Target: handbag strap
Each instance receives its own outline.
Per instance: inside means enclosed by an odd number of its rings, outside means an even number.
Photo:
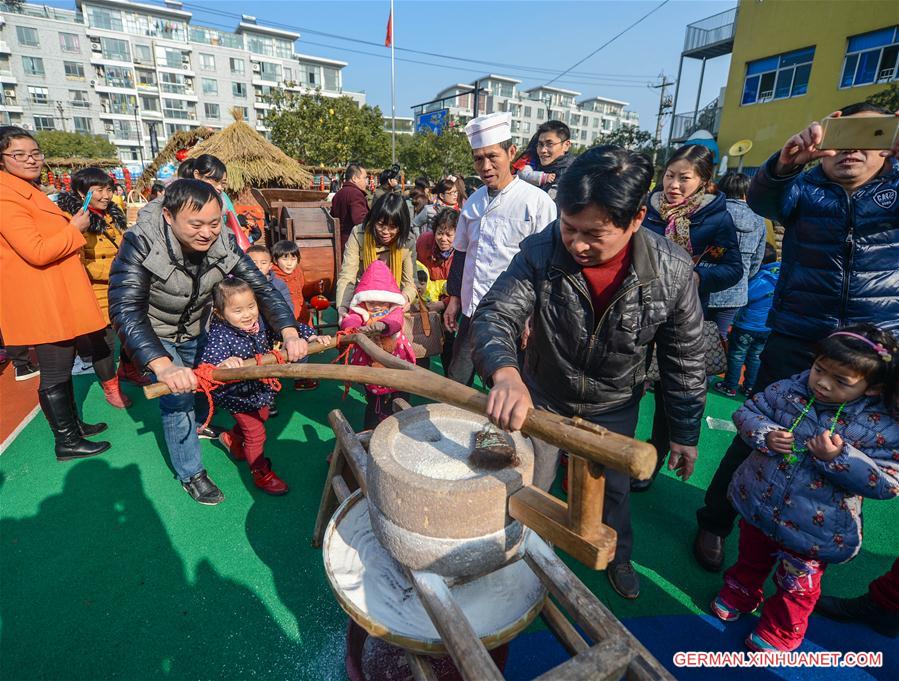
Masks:
[[[429,337],[431,336],[431,329],[429,313],[426,305],[421,298],[418,298],[419,313],[421,318],[424,334]]]

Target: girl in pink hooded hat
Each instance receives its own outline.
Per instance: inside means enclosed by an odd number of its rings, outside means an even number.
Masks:
[[[394,356],[414,364],[415,357],[412,345],[403,333],[405,298],[401,292],[391,271],[382,260],[374,260],[359,280],[349,306],[349,311],[341,323],[341,330],[371,326],[380,333],[372,339],[382,348]],[[366,385],[367,401],[364,428],[370,429],[392,414],[392,400],[406,395],[384,386]],[[379,363],[373,361],[364,351],[356,346],[349,362],[356,365],[382,367]]]

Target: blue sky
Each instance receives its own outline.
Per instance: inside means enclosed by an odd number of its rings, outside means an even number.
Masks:
[[[604,0],[564,1],[395,0],[395,40],[398,47],[493,63],[489,65],[397,51],[397,115],[410,116],[410,106],[432,99],[441,88],[457,82],[467,83],[490,72],[522,79],[522,89],[547,82],[659,4],[660,0]],[[383,47],[390,0],[344,2],[337,0],[269,1],[243,2],[184,0],[186,8],[194,13],[193,23],[233,29],[238,19],[224,14],[254,14],[261,24],[271,22],[301,33],[296,51],[350,62],[344,73],[344,88],[366,92],[368,104],[379,105],[386,116],[390,114],[390,50]],[[675,78],[687,24],[734,7],[737,2],[673,0],[574,70],[558,81],[554,85],[582,92],[585,97],[599,95],[630,102],[630,108],[638,112],[642,128],[654,131],[659,92],[647,87],[663,70],[671,81]],[[722,56],[707,63],[700,107],[711,101],[726,82],[729,56]],[[693,110],[701,65],[688,59],[684,67],[677,111]],[[71,8],[75,0],[49,0],[49,4]],[[359,41],[375,42],[377,47]]]

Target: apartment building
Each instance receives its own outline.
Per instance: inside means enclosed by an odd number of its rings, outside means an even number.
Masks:
[[[164,5],[136,3],[125,0],[77,0],[74,11],[26,3],[19,12],[0,11],[0,124],[20,125],[31,130],[63,130],[107,135],[124,161],[150,160],[174,132],[202,126],[218,129],[231,123],[231,107],[241,107],[245,120],[265,133],[266,96],[276,87],[307,93],[318,89],[327,96],[349,95],[362,106],[366,95],[342,89],[342,70],[348,63],[295,52],[294,46],[300,34],[257,24],[255,17],[245,15],[233,32],[191,24],[192,15],[178,0],[166,0]]]
[[[456,83],[437,93],[434,102],[412,109],[415,115],[447,108],[455,121],[463,125],[474,117],[474,87],[481,88],[478,100],[478,115],[508,111],[513,114],[512,125],[513,141],[519,146],[526,145],[541,123],[552,119],[564,121],[571,128],[573,144],[584,146],[592,144],[595,139],[622,126],[640,126],[637,112],[626,111],[627,102],[596,96],[578,101],[582,94],[576,91],[548,86],[540,86],[525,90],[518,89],[522,81],[500,75],[490,74],[468,84]]]

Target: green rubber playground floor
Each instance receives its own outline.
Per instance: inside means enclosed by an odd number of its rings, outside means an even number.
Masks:
[[[281,415],[269,421],[267,453],[292,490],[286,497],[269,497],[253,488],[247,468],[231,461],[218,443],[202,441],[204,463],[227,498],[217,508],[196,505],[175,481],[165,456],[158,408],[133,387],[126,388],[136,404],[126,412],[108,408],[93,375],[74,378],[87,421],[108,421],[112,449],[98,458],[66,463],[55,462],[49,428],[39,414],[0,458],[0,675],[6,681],[41,679],[213,679],[342,680],[346,617],[333,599],[324,574],[320,552],[309,544],[333,440],[326,418],[329,410],[339,407],[360,430],[364,403],[356,389],[344,401],[342,385],[324,382],[317,391],[295,393],[287,385],[278,399]],[[627,603],[612,592],[605,575],[571,564],[579,576],[619,618],[705,614],[721,579],[698,568],[690,554],[696,507],[733,433],[709,429],[704,422],[698,470],[687,484],[664,472],[649,493],[634,496],[635,562],[643,583],[641,598]],[[887,570],[896,551],[895,505],[868,501],[864,550],[852,563],[830,567],[824,578],[824,592],[849,596],[863,592],[869,580]],[[727,421],[739,402],[709,392],[707,415]],[[637,437],[647,437],[652,418],[651,396],[644,401]],[[708,649],[686,631],[683,649]],[[736,532],[728,541],[728,558],[736,554]],[[227,414],[218,414],[215,423],[230,425]]]

